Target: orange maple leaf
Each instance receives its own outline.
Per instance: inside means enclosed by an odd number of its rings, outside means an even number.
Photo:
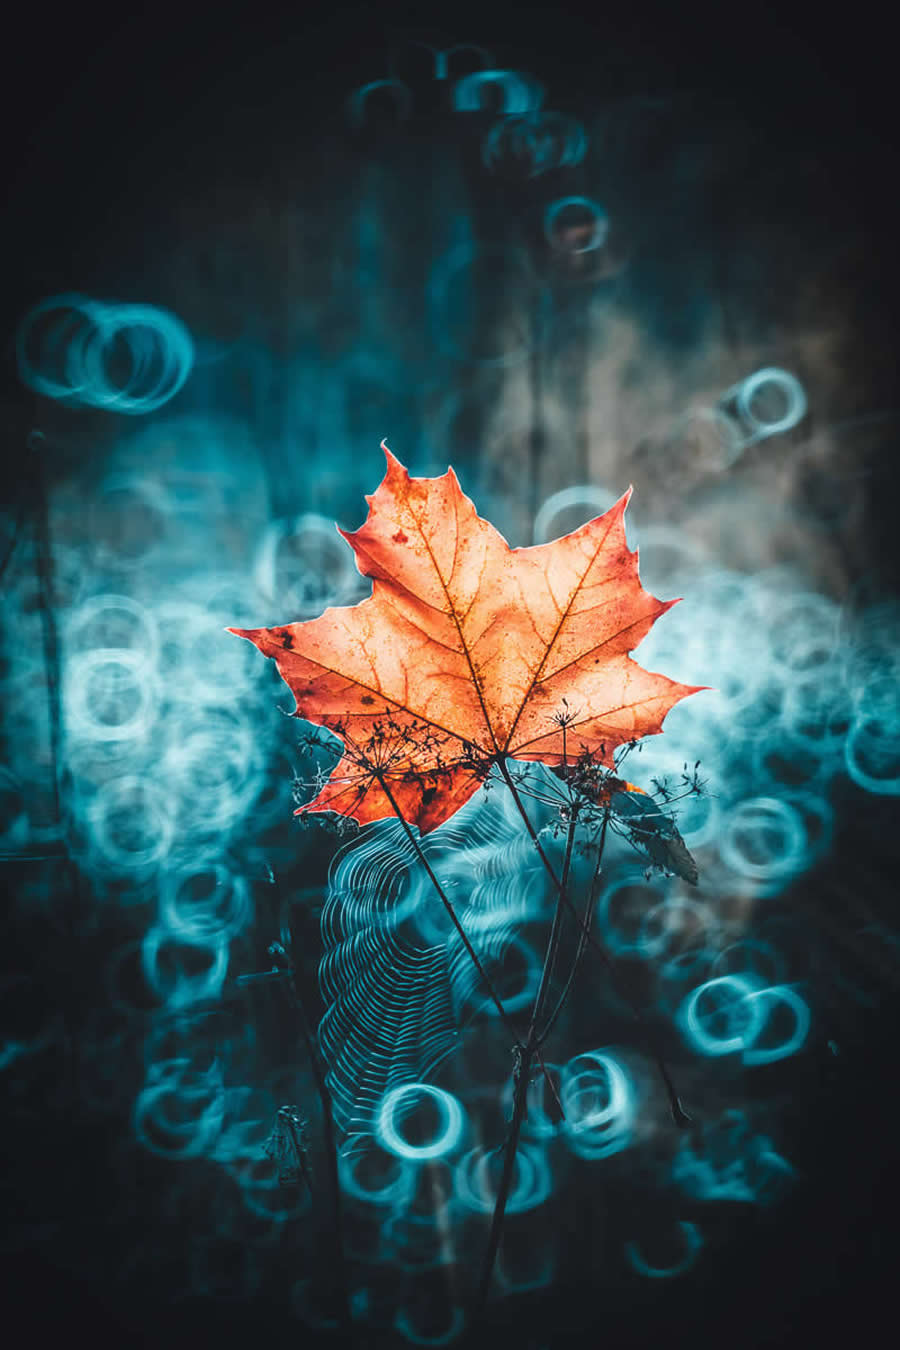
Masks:
[[[328,608],[318,619],[271,628],[228,629],[274,659],[297,704],[293,715],[330,729],[342,740],[345,752],[322,789],[300,812],[338,812],[363,824],[392,815],[391,796],[406,819],[426,834],[447,819],[475,792],[484,776],[473,764],[503,757],[557,766],[584,750],[610,769],[616,747],[662,729],[663,718],[676,702],[699,689],[644,670],[629,656],[661,614],[678,602],[657,600],[640,586],[637,552],[627,548],[623,519],[631,488],[610,510],[565,537],[538,546],[512,549],[462,492],[452,467],[438,478],[413,478],[382,442],[388,467],[360,530],[340,532],[354,550],[359,571],[374,580],[372,596],[353,606]]]

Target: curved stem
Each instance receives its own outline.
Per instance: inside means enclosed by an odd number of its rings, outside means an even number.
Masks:
[[[629,1001],[630,1010],[643,1032],[647,1050],[657,1067],[667,1092],[673,1121],[680,1127],[688,1125],[692,1119],[684,1110],[673,1084],[666,1065],[653,1044],[653,1039],[645,1017],[639,1009]],[[563,895],[561,884],[522,803],[504,757],[498,757],[498,767],[511,792],[517,809],[535,846],[546,871],[558,890]],[[612,963],[604,948],[597,941],[587,924],[581,919],[568,897],[564,896],[563,903],[573,916],[586,940],[598,954],[608,971],[612,972]]]
[[[593,915],[597,883],[601,873],[601,865],[610,811],[608,806],[604,817],[598,849],[597,865],[588,892],[584,914],[581,920],[581,930],[574,960],[565,985],[558,1000],[537,1040],[539,1046],[543,1045],[551,1032],[566,1003],[588,944]]]
[[[523,1049],[519,1035],[494,988],[489,976],[464,930],[451,902],[430,864],[425,853],[398,805],[383,774],[375,774],[409,841],[426,872],[496,1008],[504,1026],[513,1039],[515,1049],[520,1053]],[[562,1106],[555,1088],[540,1055],[541,1068],[553,1096],[562,1113]]]
[[[404,817],[383,774],[377,774],[376,776],[397,818],[400,822],[408,840],[416,853],[458,934],[505,1026],[518,1044],[519,1038],[489,977],[462,926],[451,903],[432,868],[419,842],[415,837],[409,824]]]
[[[322,1066],[319,1059],[315,1036],[297,986],[295,968],[292,961],[289,967],[288,982],[294,1004],[297,1011],[317,1092],[322,1107],[327,1173],[334,1218],[334,1249],[335,1263],[334,1276],[338,1301],[338,1319],[342,1331],[349,1334],[351,1322],[348,1292],[345,1278],[342,1205],[337,1163],[337,1149],[331,1100]]]
[[[568,823],[565,854],[558,896],[541,978],[532,1013],[526,1045],[526,1049],[533,1050],[537,1048],[537,1024],[540,1018],[548,990],[559,943],[564,907],[567,901],[567,889],[578,814],[573,810]]]
[[[514,803],[526,827],[528,833],[549,876],[557,890],[560,890],[561,882],[556,873],[525,810],[521,797],[509,771],[505,756],[500,756],[497,762],[501,773],[512,795]]]
[[[526,1041],[521,1053],[515,1084],[512,1121],[505,1147],[503,1166],[492,1218],[487,1248],[474,1302],[474,1315],[479,1314],[486,1300],[501,1239],[521,1129],[527,1110],[527,1097],[532,1059],[539,1054],[537,1031],[558,947],[578,814],[573,810],[568,825],[562,876],[540,981],[533,1007]]]
[[[533,1051],[526,1047],[523,1052],[515,1083],[512,1120],[505,1147],[503,1166],[492,1218],[487,1247],[473,1306],[473,1320],[481,1311],[486,1300],[499,1248],[522,1124],[525,1118],[526,1110],[530,1062]]]
[[[6,550],[0,562],[0,580],[1,582],[15,552],[27,514],[27,494],[24,489],[24,479],[20,481],[16,499],[12,505],[16,508],[12,531]]]

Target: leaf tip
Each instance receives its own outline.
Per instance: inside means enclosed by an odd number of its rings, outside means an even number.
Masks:
[[[618,522],[624,530],[624,520],[625,512],[633,493],[633,485],[629,485],[627,489],[609,509],[602,518],[609,518]],[[637,550],[628,550],[636,557]],[[626,538],[626,548],[628,547]]]
[[[387,444],[386,438],[383,438],[380,444],[380,446],[386,458],[388,469],[396,468],[405,471],[405,468],[389,448]]]

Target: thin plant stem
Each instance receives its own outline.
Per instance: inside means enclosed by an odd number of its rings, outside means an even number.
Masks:
[[[337,1152],[332,1105],[323,1069],[319,1059],[315,1036],[299,991],[296,979],[296,969],[291,958],[288,969],[288,984],[297,1013],[323,1115],[323,1128],[328,1182],[334,1218],[334,1244],[335,1264],[334,1277],[338,1302],[338,1320],[343,1332],[350,1334],[351,1319],[344,1264],[343,1221],[341,1197],[337,1163]]]
[[[567,897],[567,889],[578,814],[573,809],[568,823],[565,853],[560,886],[540,983],[533,1007],[526,1046],[531,1051],[537,1048],[537,1025],[541,1015],[548,990],[559,943],[564,908]]]
[[[377,774],[376,776],[390,804],[406,835],[408,841],[413,847],[460,938],[504,1024],[518,1045],[519,1038],[494,988],[451,903],[432,868],[419,842],[415,837],[383,775]]]
[[[528,1034],[522,1051],[515,1084],[512,1120],[505,1147],[503,1165],[494,1208],[485,1256],[474,1302],[474,1312],[477,1317],[486,1300],[501,1239],[522,1124],[527,1110],[527,1097],[532,1059],[539,1053],[537,1030],[550,981],[559,941],[577,820],[577,811],[573,809],[568,825],[562,876],[539,985],[532,1010]]]
[[[532,1051],[527,1046],[523,1053],[519,1072],[515,1080],[512,1119],[505,1146],[503,1167],[492,1217],[487,1247],[478,1286],[475,1295],[472,1310],[472,1322],[480,1315],[486,1301],[502,1234],[507,1203],[522,1125],[526,1115],[530,1063]]]
[[[538,1046],[543,1045],[549,1036],[566,1003],[588,944],[593,915],[597,883],[601,873],[601,865],[610,811],[608,806],[604,816],[598,849],[597,865],[589,888],[575,956],[566,982],[558,1000],[538,1038]]]
[[[651,1032],[643,1013],[629,1001],[629,1007],[643,1033],[647,1049],[659,1072],[667,1092],[673,1121],[681,1128],[687,1125],[692,1121],[682,1106],[665,1063],[655,1048]],[[499,756],[497,761],[501,774],[510,790],[517,809],[535,846],[544,867],[559,892],[563,894],[562,886],[529,818],[508,768],[505,757]],[[566,895],[563,902],[575,919],[582,933],[603,962],[608,972],[612,973],[612,965],[609,956],[577,912]]]
[[[397,818],[400,822],[408,840],[422,864],[433,886],[452,922],[490,997],[496,1008],[504,1026],[513,1039],[515,1051],[521,1054],[523,1049],[519,1035],[494,988],[492,983],[466,933],[450,900],[433,870],[420,844],[402,813],[383,773],[376,776]],[[561,1113],[562,1105],[542,1058],[538,1058],[542,1071]]]
[[[15,552],[27,514],[27,495],[21,482],[15,504],[16,509],[12,532],[6,550],[0,562],[0,580],[1,582]]]
[[[576,803],[571,801],[572,812],[570,816],[560,893],[560,903],[562,903],[562,891],[567,889],[569,868],[571,863],[571,850],[574,839],[574,832],[577,809]],[[551,945],[549,949],[549,967],[547,981],[548,989],[552,980],[558,955],[559,942],[553,943],[551,939]],[[564,766],[568,764],[567,745],[567,721],[562,719],[562,757]],[[564,698],[563,702],[567,709],[567,702]],[[542,1043],[538,1037],[537,1044]]]

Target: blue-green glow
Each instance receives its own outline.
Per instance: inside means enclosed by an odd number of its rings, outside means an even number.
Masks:
[[[376,1136],[384,1148],[402,1158],[418,1161],[437,1158],[452,1152],[458,1144],[463,1132],[464,1114],[461,1104],[452,1094],[425,1083],[411,1083],[389,1091],[382,1101],[376,1120]],[[439,1130],[434,1139],[425,1144],[413,1145],[402,1135],[401,1124],[423,1098],[437,1103],[441,1119]]]

